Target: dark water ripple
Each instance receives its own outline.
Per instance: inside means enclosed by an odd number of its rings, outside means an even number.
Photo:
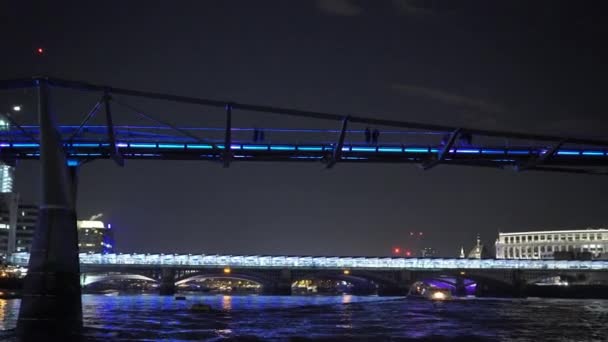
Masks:
[[[171,297],[148,295],[131,295],[119,296],[85,295],[82,300],[87,339],[94,341],[293,341],[487,341],[608,341],[608,300],[521,299],[470,299],[439,303],[398,298],[343,296],[204,296],[192,295],[185,301],[176,301]],[[13,340],[19,304],[19,300],[0,301],[0,340]],[[213,306],[215,312],[194,312],[189,309],[194,303],[203,303]]]

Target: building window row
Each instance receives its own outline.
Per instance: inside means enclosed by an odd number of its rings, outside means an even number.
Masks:
[[[507,236],[503,238],[504,243],[509,244],[513,244],[529,242],[557,241],[589,241],[602,240],[602,233],[574,233],[572,234],[548,234],[526,235]]]

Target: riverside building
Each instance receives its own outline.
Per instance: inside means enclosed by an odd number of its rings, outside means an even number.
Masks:
[[[584,253],[588,255],[593,259],[602,259],[608,257],[608,229],[600,229],[561,230],[551,231],[537,231],[510,233],[500,233],[496,241],[496,259],[555,259],[555,256],[565,253],[569,253],[572,255],[580,255]]]

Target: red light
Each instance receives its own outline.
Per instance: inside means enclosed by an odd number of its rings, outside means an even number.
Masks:
[[[44,53],[44,49],[42,48],[37,48],[36,51],[37,54],[42,55]]]
[[[409,257],[411,256],[411,252],[410,251],[406,251],[406,256]]]
[[[400,248],[397,247],[393,249],[393,251],[395,254],[399,254],[401,252]]]

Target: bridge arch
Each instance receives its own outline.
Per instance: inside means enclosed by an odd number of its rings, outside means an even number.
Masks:
[[[158,284],[158,280],[143,275],[126,273],[108,273],[104,274],[94,273],[83,273],[81,276],[81,286],[88,286],[92,284],[108,281],[123,280],[140,280],[153,282]]]
[[[175,279],[175,286],[183,285],[189,282],[201,279],[221,279],[242,280],[252,282],[260,285],[262,291],[266,291],[269,289],[273,288],[274,284],[273,278],[271,274],[265,274],[262,272],[243,270],[230,270],[230,273],[226,273],[221,270],[203,270],[199,272],[191,272]]]

